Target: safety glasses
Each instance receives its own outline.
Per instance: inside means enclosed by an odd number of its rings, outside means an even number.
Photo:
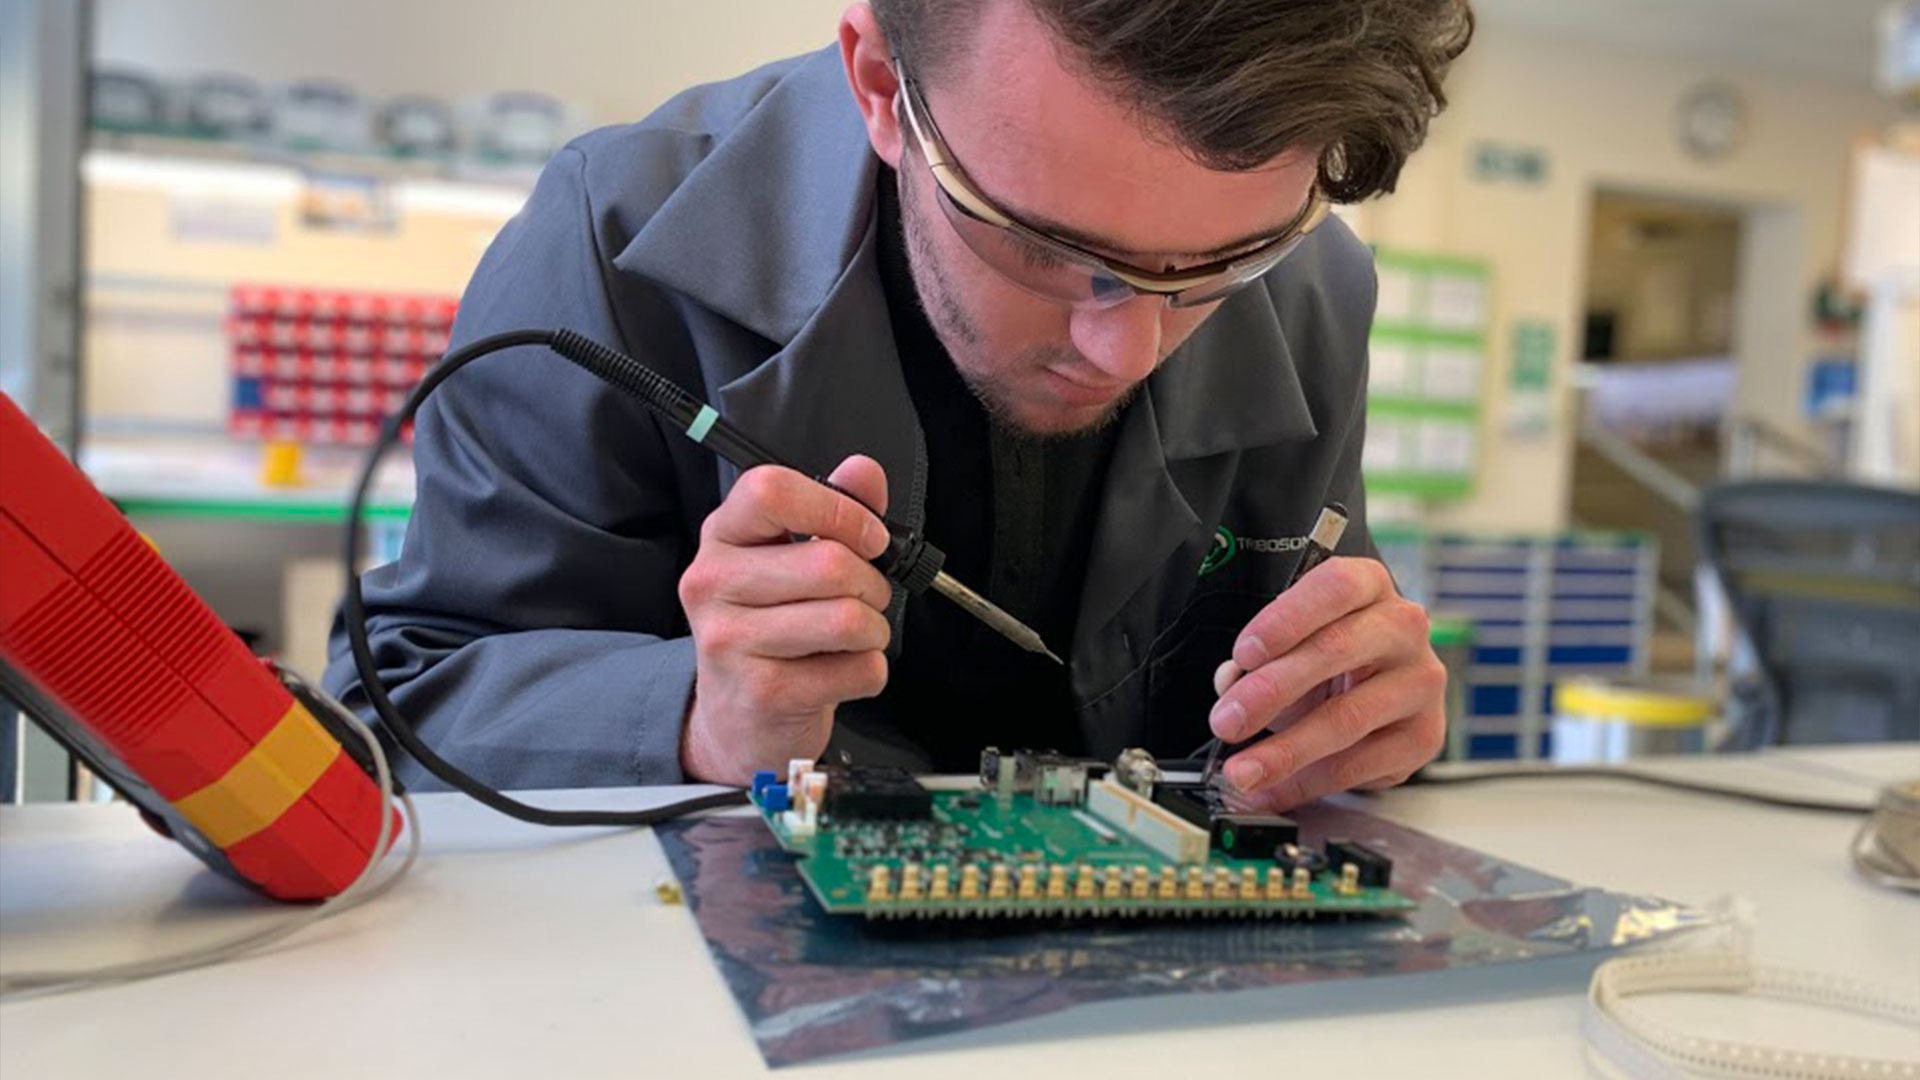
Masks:
[[[1155,271],[1113,260],[1021,222],[989,201],[959,167],[933,120],[918,87],[895,62],[902,92],[897,97],[916,145],[935,182],[938,201],[947,220],[975,255],[1018,287],[1043,298],[1080,307],[1109,308],[1141,295],[1162,296],[1174,307],[1191,307],[1214,302],[1259,278],[1288,256],[1326,217],[1331,206],[1315,190],[1298,215],[1277,234],[1246,251],[1200,265],[1172,271]]]

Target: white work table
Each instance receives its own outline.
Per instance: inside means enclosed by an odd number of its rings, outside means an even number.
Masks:
[[[667,870],[657,842],[645,831],[552,831],[510,821],[456,796],[420,797],[426,851],[414,873],[391,893],[259,955],[210,970],[0,1006],[0,1078],[119,1077],[734,1076],[767,1071],[688,911],[654,895]],[[1146,1077],[1233,1075],[1582,1077],[1579,1029],[1586,965],[1556,959],[1494,971],[1401,976],[1318,987],[1133,999],[785,1070],[795,1075],[955,1077],[1054,1075]],[[1846,856],[1854,818],[1784,811],[1607,781],[1531,780],[1398,790],[1376,800],[1379,813],[1431,833],[1576,881],[1703,905],[1737,894],[1757,905],[1756,960],[1920,987],[1920,897],[1879,889],[1853,875]],[[0,964],[10,971],[107,963],[176,950],[286,917],[153,836],[124,805],[40,805],[0,808]],[[1664,762],[1657,768],[1691,778],[1826,799],[1870,801],[1883,782],[1920,775],[1920,745]],[[1679,995],[1658,1004],[1661,1014],[1708,1034],[1920,1058],[1920,1032],[1753,1001]],[[553,805],[642,806],[696,789],[570,792],[545,798]]]

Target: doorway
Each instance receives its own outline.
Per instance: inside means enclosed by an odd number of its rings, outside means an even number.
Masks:
[[[1745,218],[1740,208],[1700,201],[1603,188],[1591,200],[1584,295],[1584,329],[1578,373],[1580,437],[1573,463],[1570,517],[1576,528],[1651,533],[1660,541],[1658,622],[1653,667],[1681,672],[1692,668],[1694,532],[1690,509],[1691,493],[1721,475],[1730,416],[1735,406],[1740,371],[1735,344],[1743,311],[1742,273]]]

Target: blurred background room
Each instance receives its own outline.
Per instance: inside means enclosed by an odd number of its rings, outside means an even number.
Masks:
[[[1373,332],[1367,478],[1373,532],[1403,588],[1428,604],[1456,683],[1450,756],[1613,760],[1622,722],[1684,728],[1686,748],[1920,737],[1920,520],[1879,494],[1920,490],[1920,4],[1864,0],[1477,0],[1479,35],[1449,81],[1450,104],[1392,196],[1339,211],[1377,254],[1381,293]],[[343,494],[378,423],[439,353],[462,288],[491,237],[517,210],[546,158],[575,134],[640,118],[680,89],[827,44],[844,0],[738,0],[722,6],[551,0],[534,8],[507,0],[339,0],[325,5],[222,0],[0,0],[0,382],[255,649],[317,676],[337,598]],[[6,798],[62,798],[88,787],[37,729],[8,721]],[[413,489],[410,468],[394,462],[377,489],[373,557],[397,549]]]

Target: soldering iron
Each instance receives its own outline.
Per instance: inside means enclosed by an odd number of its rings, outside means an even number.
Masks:
[[[632,395],[661,417],[676,425],[693,441],[707,447],[743,471],[766,464],[793,468],[727,421],[713,407],[636,360],[572,331],[562,330],[548,334],[544,343],[558,354]],[[946,555],[909,527],[876,513],[890,534],[889,547],[872,562],[888,578],[918,596],[930,586],[1022,649],[1064,663],[1046,645],[1039,634],[942,570]],[[488,347],[495,339],[485,337],[463,352],[478,356],[510,343]],[[818,482],[854,497],[817,475]],[[444,367],[454,367],[451,357]]]
[[[516,330],[484,337],[448,354],[411,392],[402,408],[387,420],[358,478],[346,521],[343,623],[361,686],[387,733],[434,776],[492,808],[515,818],[548,825],[648,825],[697,809],[743,802],[741,791],[723,792],[645,811],[564,811],[537,807],[512,798],[468,775],[420,740],[387,691],[368,637],[366,608],[358,572],[361,542],[359,526],[381,461],[434,389],[465,365],[493,353],[520,346],[545,347],[640,401],[648,410],[744,471],[763,464],[792,467],[727,421],[713,407],[635,359],[569,330]],[[1035,631],[943,571],[945,554],[910,528],[877,514],[889,532],[889,547],[872,563],[889,579],[916,596],[931,587],[1023,649],[1062,663]]]

